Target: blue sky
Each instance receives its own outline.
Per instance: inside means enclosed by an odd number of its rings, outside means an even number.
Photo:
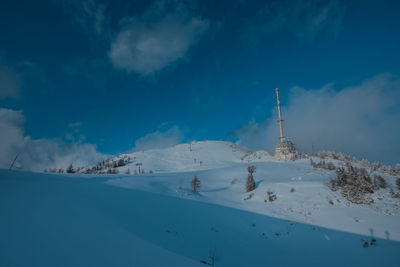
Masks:
[[[383,160],[391,164],[400,160],[399,128],[392,129],[389,122],[376,129],[368,111],[361,109],[364,87],[373,87],[375,97],[383,96],[382,101],[398,99],[400,67],[400,4],[396,1],[195,1],[173,0],[138,1],[62,0],[36,1],[3,1],[0,10],[0,108],[20,112],[22,122],[16,123],[31,140],[55,140],[63,144],[94,144],[99,153],[113,154],[141,147],[152,147],[142,143],[152,137],[155,145],[204,139],[237,140],[252,149],[272,149],[276,139],[268,134],[275,107],[274,87],[280,87],[284,114],[299,114],[294,108],[297,104],[294,94],[301,100],[309,91],[314,100],[340,107],[343,101],[340,95],[348,95],[354,106],[358,115],[347,125],[335,124],[335,130],[366,142],[380,138],[380,132],[392,132],[384,143],[379,145],[383,150],[372,148],[364,153],[360,147],[353,148],[351,143],[343,147],[344,152],[358,156],[379,159],[383,153],[391,155]],[[324,140],[322,132],[313,131],[309,140],[299,138],[296,143],[306,152],[317,139],[319,149],[335,149],[340,141]],[[375,120],[400,119],[398,105],[393,103],[375,107],[380,117]],[[305,112],[301,118],[306,121],[319,120],[311,115],[325,111]],[[287,134],[296,142],[296,129],[288,126]],[[348,131],[341,130],[356,124],[368,117],[363,125]],[[361,129],[375,134],[357,138]],[[307,109],[298,104],[300,112]],[[304,88],[300,96],[298,87]],[[255,133],[252,126],[258,127]]]

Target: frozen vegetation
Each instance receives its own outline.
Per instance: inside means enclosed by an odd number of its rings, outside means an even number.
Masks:
[[[56,174],[0,170],[0,266],[395,266],[399,264],[396,252],[400,251],[399,173],[387,167],[326,152],[310,157],[304,155],[296,161],[276,161],[266,151],[248,152],[231,143],[208,141],[179,145],[166,149],[143,151],[121,155],[104,162],[75,170],[70,166],[68,173]]]

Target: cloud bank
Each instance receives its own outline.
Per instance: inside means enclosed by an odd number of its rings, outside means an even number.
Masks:
[[[169,1],[157,1],[152,5],[148,9],[143,16],[127,18],[123,20],[124,25],[112,43],[109,53],[109,57],[112,63],[115,68],[138,73],[142,75],[148,75],[161,70],[180,59],[183,59],[191,47],[197,43],[208,29],[210,24],[208,20],[196,15],[196,10],[192,7],[188,1]]]
[[[153,149],[159,148],[158,149],[170,147],[178,144],[182,142],[184,138],[183,134],[180,129],[176,126],[172,126],[172,127],[163,131],[162,130],[158,130],[152,133],[147,134],[135,141],[135,146],[134,150],[137,151]]]
[[[0,109],[0,168],[9,168],[14,158],[19,155],[15,165],[16,168],[33,171],[42,171],[46,168],[65,168],[71,163],[75,166],[84,166],[105,158],[107,156],[98,152],[95,145],[91,144],[75,143],[66,143],[60,140],[52,139],[34,139],[24,134],[24,126],[25,118],[21,111],[16,111],[9,109]]]
[[[400,162],[400,103],[400,77],[388,74],[382,74],[367,80],[356,86],[342,88],[340,91],[334,90],[333,85],[329,84],[317,90],[308,90],[298,87],[291,88],[287,105],[282,108],[286,137],[291,137],[300,151],[311,152],[313,143],[316,150],[328,150],[346,153],[361,158],[367,158],[374,161],[378,160],[391,164]],[[274,117],[260,123],[252,121],[247,125],[237,130],[235,134],[239,139],[241,144],[252,149],[266,149],[273,151],[279,140],[279,129],[276,121],[277,115],[274,107]]]

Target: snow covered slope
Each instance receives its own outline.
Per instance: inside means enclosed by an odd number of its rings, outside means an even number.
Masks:
[[[325,185],[335,172],[311,167],[309,160],[285,161],[275,162],[267,152],[248,153],[230,143],[208,141],[179,145],[168,149],[147,151],[118,156],[114,160],[131,157],[128,165],[119,167],[119,174],[104,175],[72,174],[46,174],[0,170],[0,266],[210,266],[214,257],[215,266],[394,266],[398,265],[397,254],[400,249],[400,228],[399,199],[390,196],[389,187],[395,188],[395,176],[380,174],[387,180],[388,188],[377,190],[372,196],[374,203],[370,205],[355,205],[344,199],[338,191],[333,192]],[[256,166],[255,179],[258,188],[249,193],[244,192],[248,163]],[[195,175],[201,180],[201,187],[198,193],[191,192],[190,183]],[[145,174],[123,174],[129,168],[138,168],[137,162],[146,170]],[[269,195],[276,196],[276,200],[270,201]]]
[[[211,169],[229,166],[233,163],[255,161],[270,161],[274,158],[266,151],[250,152],[230,142],[218,141],[205,141],[197,142],[195,141],[188,144],[182,144],[164,149],[155,149],[146,151],[142,151],[126,154],[122,154],[109,160],[111,162],[117,162],[121,159],[130,162],[123,166],[115,168],[121,173],[125,173],[129,170],[130,173],[139,172],[139,167],[146,172],[160,173],[171,172],[177,172],[199,170]],[[81,172],[85,172],[86,168],[82,168]]]
[[[397,253],[400,248],[400,242],[375,237],[376,241],[370,235],[360,235],[272,217],[219,205],[147,192],[131,188],[127,189],[108,185],[116,178],[106,177],[90,179],[77,175],[57,175],[20,172],[0,171],[0,266],[205,266],[204,262],[211,264],[211,256],[215,255],[215,266],[351,266],[395,266],[397,262]],[[222,191],[220,186],[214,188],[204,185],[206,192],[192,197],[197,198],[205,198],[208,193]],[[139,178],[148,179],[159,191],[162,187],[158,181],[153,182],[153,176]],[[372,245],[364,248],[365,241]],[[337,219],[331,216],[331,220]]]
[[[341,196],[339,192],[333,192],[325,185],[336,172],[312,168],[307,160],[299,160],[295,161],[280,162],[272,161],[251,163],[257,167],[254,177],[258,188],[250,193],[245,193],[245,183],[247,176],[247,169],[248,163],[239,163],[233,164],[229,167],[205,170],[198,170],[189,172],[169,173],[148,175],[112,176],[106,183],[129,189],[137,189],[154,193],[206,202],[289,220],[316,225],[338,230],[366,235],[370,235],[372,228],[374,237],[387,238],[400,241],[400,216],[399,211],[400,199],[390,197],[389,189],[381,189],[372,195],[374,203],[370,205],[357,205],[351,203]],[[195,175],[201,180],[201,191],[197,194],[191,194],[190,182]],[[277,196],[276,200],[272,202],[268,201],[268,190]],[[395,182],[394,177],[385,176],[388,183],[393,187]],[[251,195],[251,199],[245,199]]]

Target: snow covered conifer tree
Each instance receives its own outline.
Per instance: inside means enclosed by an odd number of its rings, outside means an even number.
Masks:
[[[255,173],[256,167],[252,165],[250,166],[248,166],[248,176],[246,182],[246,192],[249,192],[255,189],[256,188],[256,184],[254,179],[253,176],[254,171]]]
[[[198,191],[200,188],[200,181],[196,175],[192,180],[191,183],[193,193],[194,192],[198,192]]]

